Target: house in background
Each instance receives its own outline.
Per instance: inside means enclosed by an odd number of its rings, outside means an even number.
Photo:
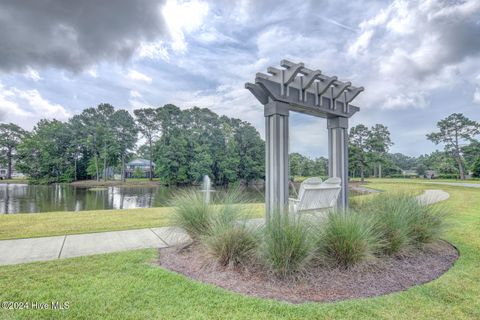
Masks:
[[[437,171],[433,170],[426,170],[425,173],[424,178],[429,179],[434,179],[438,177],[439,175],[439,173]]]
[[[125,177],[128,178],[147,178],[149,177],[150,167],[150,160],[137,158],[131,161],[126,164]],[[154,173],[155,164],[152,161],[153,173]]]
[[[418,175],[416,171],[417,170],[413,170],[409,169],[411,170],[402,170],[402,175],[405,177],[417,177]]]
[[[26,178],[24,174],[15,170],[14,166],[12,169],[12,179],[24,179]],[[6,167],[0,167],[0,180],[8,179],[7,178],[8,172],[8,168]]]
[[[0,179],[6,179],[7,175],[7,173],[8,169],[6,168],[4,168],[0,167]]]

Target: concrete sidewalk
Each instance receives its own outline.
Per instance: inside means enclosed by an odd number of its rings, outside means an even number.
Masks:
[[[83,234],[8,240],[0,240],[0,265],[7,265],[39,261],[45,261],[66,258],[138,249],[149,248],[162,248],[177,245],[189,241],[189,236],[181,229],[177,227],[160,227],[152,228]],[[427,204],[431,204],[445,200],[449,197],[449,194],[441,190],[426,190],[423,194],[417,197],[418,201]],[[263,223],[263,219],[252,219],[247,222],[253,225],[259,225]]]
[[[146,248],[162,248],[186,242],[190,239],[187,234],[179,228],[173,227],[161,227],[159,228],[153,228],[119,231],[95,233],[36,238],[5,240],[0,241],[0,265],[4,265],[51,260],[89,255],[122,251]]]
[[[426,191],[422,194],[416,197],[417,199],[420,203],[428,205],[443,201],[448,199],[450,195],[446,192],[442,190],[424,190]]]

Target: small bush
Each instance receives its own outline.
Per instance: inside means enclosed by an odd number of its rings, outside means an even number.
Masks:
[[[390,178],[403,178],[408,179],[412,177],[413,176],[400,174],[396,173],[393,173],[395,174],[390,174],[385,177]],[[416,177],[415,175],[414,177]]]
[[[330,264],[344,268],[349,268],[359,263],[364,262],[374,257],[380,246],[380,237],[375,231],[373,222],[369,217],[353,212],[349,212],[345,213],[332,211],[328,215],[319,231],[318,250],[320,257]]]
[[[431,205],[419,204],[416,211],[412,212],[408,220],[410,223],[410,236],[413,245],[420,246],[424,244],[433,242],[441,237],[443,233],[445,225],[445,219],[446,213],[442,207],[437,205]]]
[[[416,199],[411,195],[401,194],[380,194],[365,202],[359,211],[363,214],[373,217],[374,227],[379,233],[383,241],[382,251],[390,255],[397,254],[411,245],[411,221],[409,221],[410,216],[417,210],[419,205]]]
[[[297,217],[290,217],[287,215],[283,216],[279,213],[273,213],[263,231],[263,241],[261,249],[261,255],[266,265],[278,276],[282,277],[304,271],[307,266],[313,257],[314,248],[309,227]]]
[[[255,256],[255,252],[258,242],[258,238],[253,228],[247,227],[245,219],[251,215],[251,208],[245,205],[246,199],[240,188],[234,188],[218,196],[213,212],[209,219],[209,229],[205,236],[201,238],[201,242],[207,249],[210,254],[216,259],[219,264],[226,266],[235,266],[250,260]]]
[[[457,180],[461,177],[457,174],[451,174],[443,173],[445,174],[440,174],[437,176],[433,177],[433,179],[457,179]]]
[[[209,234],[201,241],[206,247],[211,256],[215,258],[220,265],[227,266],[235,266],[250,261],[254,257],[258,242],[255,232],[244,224],[225,224],[221,223],[219,224],[213,223]]]
[[[411,245],[416,246],[436,240],[440,237],[443,229],[444,213],[440,206],[435,206],[423,204],[418,202],[415,196],[407,193],[398,193],[394,194],[380,194],[365,202],[360,205],[359,211],[366,215],[372,216],[375,221],[375,228],[380,232],[383,242],[383,251],[388,254],[395,254]]]
[[[204,201],[203,195],[194,190],[183,190],[174,196],[171,205],[175,208],[172,217],[172,223],[184,229],[193,240],[197,240],[202,236],[208,234],[210,227],[210,219],[212,212],[212,206],[206,204]]]

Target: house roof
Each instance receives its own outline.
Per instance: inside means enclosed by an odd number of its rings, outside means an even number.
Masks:
[[[127,165],[132,166],[146,166],[150,165],[150,160],[138,158],[127,163]],[[152,166],[155,166],[153,162],[152,161]]]

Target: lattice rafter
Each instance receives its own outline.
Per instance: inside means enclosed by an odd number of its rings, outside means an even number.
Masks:
[[[270,100],[280,101],[289,104],[290,110],[326,118],[337,116],[350,117],[360,109],[350,104],[364,89],[363,87],[355,87],[349,82],[345,82],[338,80],[336,76],[326,76],[319,70],[312,70],[305,67],[303,63],[294,63],[287,60],[283,60],[279,63],[283,69],[272,67],[267,68],[268,74],[258,73],[256,75],[255,83],[246,83],[245,86],[262,104],[266,104]]]

